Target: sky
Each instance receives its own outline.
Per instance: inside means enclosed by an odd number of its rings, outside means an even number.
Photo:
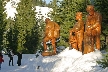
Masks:
[[[99,66],[96,62],[96,61],[101,59],[102,58],[102,54],[101,51],[95,50],[97,51],[86,54],[82,55],[82,53],[74,49],[70,50],[69,51],[69,47],[67,47],[67,48],[63,50],[63,51],[56,55],[51,56],[47,56],[43,57],[40,53],[37,52],[36,54],[23,54],[22,57],[22,62],[21,66],[18,66],[17,63],[17,57],[18,56],[14,55],[14,66],[9,66],[8,63],[9,65],[8,61],[9,63],[9,57],[7,55],[3,55],[4,59],[4,63],[3,61],[2,66],[0,72],[108,72],[108,68],[102,69],[104,68],[99,67]],[[40,55],[37,57],[36,59],[36,55]]]
[[[46,3],[48,3],[53,0],[46,0]]]

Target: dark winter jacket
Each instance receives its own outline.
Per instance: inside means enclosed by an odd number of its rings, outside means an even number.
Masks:
[[[9,51],[8,53],[8,57],[13,57],[14,55],[12,51]]]
[[[17,54],[18,58],[18,59],[22,59],[22,54],[20,53]]]

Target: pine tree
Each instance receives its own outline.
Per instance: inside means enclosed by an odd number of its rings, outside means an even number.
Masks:
[[[32,36],[32,32],[35,32],[35,30],[33,30],[36,24],[36,20],[35,15],[36,15],[35,10],[35,8],[33,4],[33,0],[28,0],[30,1],[26,0],[21,0],[21,2],[19,3],[17,8],[18,14],[16,14],[16,22],[18,33],[17,40],[18,38],[18,43],[17,50],[20,51],[22,50],[28,52],[30,51],[28,49],[26,45],[25,47],[25,43],[28,41],[25,39],[30,38],[27,36]],[[38,42],[38,41],[39,40],[35,41]]]
[[[0,0],[0,50],[3,49],[3,35],[5,30],[6,22],[5,21],[6,17],[6,13],[4,13],[5,9],[4,8],[4,4],[5,6],[4,0]]]
[[[42,7],[46,6],[46,1],[44,0],[34,0],[34,4],[37,6],[41,6]]]
[[[105,36],[105,43],[106,41],[106,37],[108,37],[108,22],[107,24],[108,20],[108,11],[107,13],[108,9],[108,0],[93,0],[94,4],[96,10],[100,12],[102,15],[102,30],[101,28],[102,32],[101,30],[102,34],[103,35]],[[103,54],[103,56],[104,58],[96,62],[99,64],[101,64],[101,67],[104,68],[108,67],[108,49],[105,49],[108,48],[108,43],[105,44],[107,45],[106,48],[105,47],[103,48],[106,52],[106,54]],[[107,39],[107,41],[108,41],[108,40]]]
[[[107,36],[108,36],[108,22],[107,24],[108,20],[108,11],[107,13],[108,9],[107,5],[108,7],[108,1],[106,0],[94,0],[94,5],[97,11],[99,11],[102,15],[102,33]]]
[[[17,37],[18,33],[16,29],[15,21],[10,18],[7,19],[7,24],[5,30],[6,28],[6,31],[4,35],[4,39],[6,39],[4,42],[5,47],[13,50],[15,54],[17,51],[17,43],[18,45],[17,41]],[[6,42],[6,43],[5,44],[5,42]]]
[[[104,54],[103,55],[103,59],[96,61],[100,66],[100,67],[104,68],[108,67],[108,53]],[[108,51],[107,50],[107,52],[108,52]]]

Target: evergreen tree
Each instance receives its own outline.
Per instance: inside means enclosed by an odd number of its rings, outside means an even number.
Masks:
[[[107,13],[108,9],[108,0],[93,0],[94,4],[95,7],[97,11],[99,11],[102,15],[102,34],[106,35],[107,37],[108,35],[108,22],[107,24],[108,20],[108,11]]]
[[[42,5],[46,7],[47,5],[45,0],[44,0],[42,4]]]
[[[52,14],[52,17],[54,21],[58,22],[58,23],[60,26],[60,45],[67,46],[68,46],[69,31],[71,27],[72,28],[75,23],[75,13],[79,11],[83,12],[84,14],[86,11],[86,6],[88,2],[89,4],[89,1],[83,0],[64,0],[59,2],[58,0],[53,0],[52,4],[53,6],[53,10],[54,10]]]
[[[34,0],[34,4],[37,6],[39,6],[43,7],[47,5],[45,0]]]
[[[5,30],[6,28],[6,31],[4,35],[4,39],[6,39],[4,42],[5,47],[13,50],[15,54],[17,51],[17,43],[18,45],[17,40],[18,31],[16,30],[16,26],[15,21],[10,18],[7,19],[7,24]],[[5,42],[6,42],[6,43],[5,44]]]
[[[100,67],[104,68],[108,67],[108,53],[105,54],[103,54],[103,59],[97,61],[97,62],[100,66]],[[108,50],[106,51],[108,52]]]
[[[102,30],[101,28],[102,32],[102,35],[106,36],[105,37],[105,43],[106,41],[106,37],[108,37],[108,22],[107,24],[108,20],[108,11],[107,13],[108,9],[108,0],[93,0],[94,4],[96,10],[100,12],[102,15]],[[108,48],[108,42],[107,44],[106,42],[107,47],[106,45],[103,49],[107,52],[104,54],[103,55],[104,58],[96,62],[99,64],[101,64],[101,67],[104,68],[108,67],[108,49],[105,49],[105,47]],[[107,39],[107,41],[108,41],[108,40]]]
[[[4,13],[5,9],[4,8],[4,4],[5,6],[4,0],[0,0],[0,51],[3,47],[3,34],[5,30],[6,22],[5,21],[6,17],[6,13]]]
[[[36,20],[35,15],[36,15],[35,10],[35,8],[33,4],[33,0],[28,0],[30,1],[26,0],[21,0],[21,2],[19,3],[17,8],[18,14],[16,14],[16,22],[18,33],[17,40],[18,38],[18,43],[17,50],[19,51],[23,50],[24,51],[29,52],[27,46],[25,46],[26,41],[27,43],[26,37],[27,37],[29,36],[27,35],[32,36],[32,31],[34,32],[36,31],[32,30],[34,28],[36,24]],[[36,38],[38,36],[37,34]],[[38,41],[39,40],[35,41],[38,42]]]

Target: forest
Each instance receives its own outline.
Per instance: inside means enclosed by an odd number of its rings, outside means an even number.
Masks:
[[[106,49],[108,46],[108,12],[108,1],[106,0],[64,0],[60,1],[58,0],[54,0],[47,4],[45,0],[20,0],[19,4],[18,2],[18,6],[16,9],[18,13],[14,16],[17,16],[13,19],[9,18],[7,20],[6,16],[7,16],[5,12],[5,8],[4,8],[7,2],[11,0],[0,0],[0,50],[5,50],[12,49],[14,52],[15,53],[18,51],[22,51],[23,53],[27,53],[32,54],[36,53],[37,50],[43,50],[41,43],[43,41],[44,33],[45,21],[44,23],[43,19],[36,19],[35,14],[36,16],[35,8],[33,7],[37,6],[44,7],[48,7],[53,9],[53,13],[52,11],[50,18],[51,17],[53,21],[57,22],[60,26],[60,40],[57,44],[57,46],[63,46],[68,47],[69,45],[68,41],[69,35],[69,30],[74,26],[75,22],[75,13],[79,11],[83,12],[83,20],[85,21],[87,13],[86,10],[86,6],[90,4],[94,5],[96,11],[100,12],[102,15],[102,24],[101,41],[101,45],[102,43],[101,49]],[[40,24],[40,25],[38,24],[39,22]]]

